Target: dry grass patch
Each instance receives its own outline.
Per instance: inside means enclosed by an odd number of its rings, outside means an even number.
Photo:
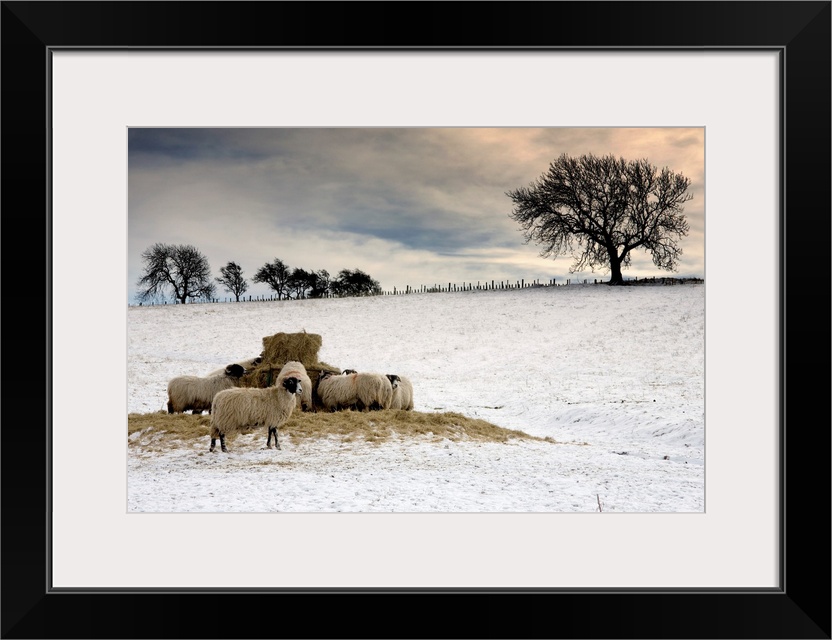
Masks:
[[[306,439],[338,438],[346,442],[363,441],[374,443],[383,443],[395,435],[401,437],[423,437],[435,440],[505,442],[514,439],[519,439],[555,442],[552,438],[543,438],[532,436],[521,431],[506,429],[483,420],[469,418],[456,412],[436,413],[425,413],[414,411],[389,410],[366,412],[350,411],[330,412],[295,412],[280,429],[280,438],[289,437],[294,444]],[[154,414],[128,414],[128,441],[129,445],[146,444],[149,439],[170,441],[177,440],[206,439],[210,436],[211,419],[209,415],[171,414],[160,411]],[[234,434],[229,434],[229,443],[233,441]]]
[[[128,414],[128,439],[132,436],[134,440],[140,432],[152,432],[166,434],[181,439],[189,439],[205,437],[210,434],[211,422],[211,415],[193,415],[188,413],[170,414],[164,411],[145,414],[132,413]]]

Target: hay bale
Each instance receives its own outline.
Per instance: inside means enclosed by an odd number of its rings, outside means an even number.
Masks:
[[[297,333],[278,333],[263,338],[263,362],[239,379],[242,387],[266,388],[272,386],[285,363],[291,361],[297,361],[303,364],[313,384],[312,395],[314,409],[320,409],[322,405],[317,394],[317,384],[319,376],[322,371],[328,371],[338,374],[341,369],[319,361],[318,353],[322,345],[322,337],[317,334],[312,334],[305,331]]]
[[[282,366],[264,362],[248,372],[240,378],[240,387],[265,388],[271,386],[275,380]]]
[[[311,334],[304,331],[299,333],[279,333],[263,338],[263,359],[264,363],[276,364],[291,361],[298,361],[305,365],[316,363],[318,359],[318,353],[322,345],[322,337],[317,334]]]

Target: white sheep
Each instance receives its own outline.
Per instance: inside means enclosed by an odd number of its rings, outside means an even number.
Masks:
[[[235,363],[241,366],[247,372],[253,369],[262,363],[263,358],[262,355],[257,357],[245,360]],[[206,374],[209,376],[218,375],[224,372],[226,368],[221,368]]]
[[[353,385],[348,383],[347,374],[335,375],[333,372],[324,370],[319,375],[317,389],[317,393],[325,410],[334,411],[349,408],[357,402],[357,392]]]
[[[285,377],[279,377],[274,386],[263,389],[257,388],[236,388],[223,391],[215,395],[213,407],[210,452],[215,451],[216,439],[220,439],[221,451],[227,452],[225,438],[227,434],[251,427],[267,426],[267,448],[272,449],[271,439],[273,434],[275,447],[281,449],[278,437],[278,428],[288,420],[297,405],[297,397],[304,393],[303,384],[297,376],[290,375]]]
[[[313,411],[313,399],[312,394],[313,390],[313,386],[304,365],[297,361],[288,361],[282,368],[278,375],[278,379],[288,376],[295,376],[301,381],[303,388],[303,393],[297,396],[297,405],[300,410]]]
[[[393,396],[390,408],[396,410],[413,410],[413,387],[411,381],[406,377],[388,373],[387,377],[391,381],[393,388]]]
[[[324,371],[319,379],[317,392],[325,409],[332,411],[354,408],[365,411],[376,409],[388,409],[392,400],[393,390],[390,380],[383,374],[361,372],[337,375]]]
[[[241,376],[246,372],[240,364],[230,364],[215,375],[203,377],[189,375],[176,377],[170,380],[167,386],[168,401],[167,406],[168,414],[179,413],[191,410],[193,414],[201,413],[207,410],[210,415],[212,408],[212,402],[215,394],[223,390],[239,386]]]

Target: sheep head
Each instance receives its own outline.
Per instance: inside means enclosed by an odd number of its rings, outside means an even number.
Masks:
[[[282,385],[288,392],[292,394],[296,394],[300,395],[303,391],[301,381],[297,377],[291,376],[283,380]]]
[[[394,389],[397,388],[400,380],[399,376],[395,374],[388,374],[385,376],[389,379],[391,384]]]
[[[245,372],[245,370],[241,365],[237,364],[231,364],[226,367],[225,371],[225,375],[230,377],[239,378],[243,376]]]

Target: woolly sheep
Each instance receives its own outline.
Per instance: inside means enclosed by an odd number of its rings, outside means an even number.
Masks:
[[[388,373],[387,377],[391,381],[393,388],[393,395],[390,408],[396,410],[413,410],[413,389],[411,381],[406,377]]]
[[[180,413],[191,410],[193,414],[201,413],[207,410],[210,415],[212,408],[212,402],[215,394],[223,390],[239,386],[241,376],[246,372],[240,364],[230,364],[215,375],[203,377],[189,375],[176,377],[170,380],[167,387],[168,400],[167,407],[169,414]]]
[[[216,439],[220,439],[221,450],[227,453],[225,435],[250,427],[267,426],[267,448],[272,449],[271,439],[273,434],[276,449],[281,449],[278,437],[278,428],[288,420],[297,405],[297,397],[304,393],[303,382],[296,376],[290,375],[285,377],[279,377],[275,385],[264,389],[258,388],[239,388],[229,389],[218,393],[214,400],[212,420],[210,452],[215,451]]]
[[[326,371],[321,373],[318,384],[317,392],[325,409],[333,411],[355,407],[360,410],[367,411],[374,409],[388,409],[392,400],[393,390],[391,382],[385,375],[374,373],[358,373],[335,375]]]
[[[241,366],[247,372],[253,369],[262,363],[263,358],[262,355],[260,356],[235,363]],[[207,374],[208,376],[219,375],[225,371],[224,367]]]
[[[312,411],[314,407],[312,395],[313,389],[313,385],[303,364],[297,361],[290,361],[285,363],[278,375],[278,379],[288,376],[295,376],[301,381],[303,388],[303,393],[297,396],[297,405],[300,410]]]

